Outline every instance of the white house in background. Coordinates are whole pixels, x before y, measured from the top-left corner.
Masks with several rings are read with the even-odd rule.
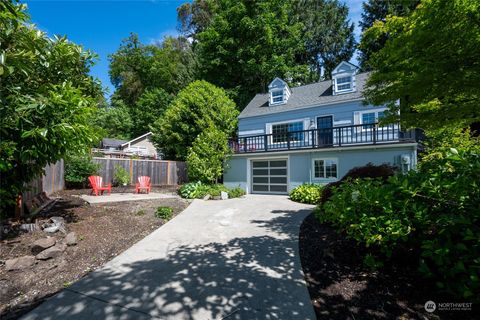
[[[101,140],[100,148],[96,149],[92,149],[92,153],[102,153],[105,157],[116,158],[122,158],[135,156],[136,157],[157,159],[161,158],[161,153],[159,153],[151,141],[152,131],[144,134],[129,141],[115,139],[105,138]]]

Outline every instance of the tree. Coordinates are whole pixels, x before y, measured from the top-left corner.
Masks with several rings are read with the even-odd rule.
[[[269,82],[277,76],[287,79],[292,83],[299,82],[303,83],[309,74],[308,66],[299,61],[299,56],[304,50],[304,44],[301,37],[302,27],[301,23],[292,21],[292,7],[289,1],[274,0],[262,1],[246,1],[222,0],[216,2],[209,7],[213,12],[212,21],[199,33],[193,38],[198,39],[195,50],[198,55],[202,75],[206,80],[229,90],[236,95],[236,100],[242,109],[256,93],[265,91]]]
[[[368,29],[373,26],[376,21],[385,22],[388,15],[399,16],[406,16],[417,6],[420,0],[369,0],[362,3],[363,9],[362,18],[359,24],[363,33]],[[369,66],[367,62],[372,54],[380,50],[385,44],[388,38],[388,34],[384,34],[380,37],[369,40],[362,37],[362,45],[359,54],[359,61],[361,69],[365,71],[371,70],[371,66]]]
[[[354,24],[348,20],[348,8],[345,4],[341,4],[336,0],[303,0],[297,3],[295,15],[299,22],[303,23],[303,38],[305,43],[306,55],[306,61],[315,72],[312,81],[317,81],[320,79],[322,68],[324,69],[324,78],[330,78],[332,70],[342,61],[346,61],[350,60],[355,50],[356,43],[354,37]]]
[[[188,174],[190,181],[200,181],[206,183],[216,183],[223,173],[224,165],[226,159],[231,154],[231,150],[228,144],[228,135],[214,127],[209,127],[199,134],[188,151],[187,161],[188,167]]]
[[[167,108],[162,117],[157,120],[152,127],[153,135],[152,140],[156,145],[167,157],[185,160],[187,156],[188,150],[197,136],[209,127],[213,127],[229,136],[233,133],[236,127],[238,112],[233,101],[229,99],[224,90],[213,85],[205,81],[195,81],[182,90]]]
[[[1,210],[4,214],[14,202],[17,195],[24,190],[25,184],[40,175],[47,164],[56,162],[67,153],[82,150],[96,138],[95,131],[89,124],[96,105],[101,96],[100,85],[88,73],[95,57],[92,53],[62,38],[49,39],[45,34],[28,23],[29,19],[25,12],[25,5],[11,4],[7,10],[0,10],[0,112],[2,116],[0,122],[0,184]],[[6,2],[2,2],[0,6],[5,7]]]
[[[149,131],[154,122],[162,116],[172,99],[172,95],[168,94],[165,90],[158,88],[144,92],[137,102],[134,108],[131,109],[132,118],[135,122],[135,124],[132,128],[131,132],[133,137],[141,135]]]
[[[167,37],[161,42],[155,45],[145,45],[141,43],[137,35],[132,33],[129,37],[123,40],[118,51],[109,56],[110,64],[110,68],[109,72],[111,80],[116,89],[115,96],[122,100],[130,107],[134,106],[140,97],[145,91],[160,88],[164,89],[168,93],[175,94],[193,80],[195,76],[196,64],[190,43],[185,38],[181,37],[177,38]]]
[[[267,85],[276,77],[284,78],[291,86],[319,81],[321,68],[325,69],[327,77],[339,61],[350,59],[354,51],[353,25],[347,20],[348,8],[335,0],[320,0],[310,1],[280,0],[252,1],[246,0],[197,0],[181,6],[177,9],[180,29],[186,37],[192,39],[199,63],[199,74],[208,81],[224,88],[234,97],[241,110],[256,93],[267,91]]]
[[[129,140],[132,136],[133,122],[129,112],[130,111],[121,100],[112,100],[111,104],[101,108],[99,108],[94,118],[93,123],[95,125],[100,129],[103,136],[111,138],[124,139]]]
[[[480,92],[479,88],[480,78],[480,66],[478,59],[480,44],[480,2],[465,0],[425,0],[407,17],[390,16],[383,22],[377,22],[363,34],[366,42],[370,42],[389,33],[389,38],[382,49],[371,56],[369,63],[374,69],[367,83],[368,87],[365,93],[368,102],[375,105],[385,104],[390,107],[390,120],[399,120],[397,111],[400,110],[402,123],[408,127],[416,126],[428,129],[433,129],[449,126],[456,127],[460,126],[465,127],[480,120]],[[395,103],[399,100],[400,104]]]

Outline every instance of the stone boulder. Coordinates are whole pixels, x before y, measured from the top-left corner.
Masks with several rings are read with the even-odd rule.
[[[47,260],[53,258],[55,258],[61,256],[66,249],[66,244],[61,244],[59,243],[54,246],[47,249],[43,251],[36,255],[36,259],[41,260]]]
[[[230,197],[228,197],[228,193],[223,191],[221,191],[221,198],[222,200],[226,200]]]
[[[31,248],[32,254],[36,255],[45,250],[55,245],[56,241],[55,238],[51,237],[46,237],[48,238],[43,238],[36,241],[32,244]]]
[[[77,238],[75,232],[71,232],[67,234],[65,238],[65,243],[66,241],[67,246],[72,246],[77,244]]]
[[[6,260],[5,265],[5,269],[8,271],[18,270],[22,270],[30,267],[34,265],[35,263],[35,257],[33,256],[27,255],[29,256],[24,256],[12,259]]]

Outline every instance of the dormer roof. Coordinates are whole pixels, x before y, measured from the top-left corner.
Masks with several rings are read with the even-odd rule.
[[[360,68],[351,63],[344,61],[342,61],[332,72],[332,76],[336,75],[334,74],[345,73],[356,73],[358,70]]]
[[[362,93],[366,82],[368,78],[369,73],[360,73],[355,75],[356,85],[356,91],[335,95],[333,95],[332,88],[332,80],[326,80],[319,82],[291,88],[291,95],[287,102],[281,105],[273,106],[269,106],[270,97],[269,93],[258,94],[252,99],[239,116],[239,118],[245,118],[265,115],[301,109],[354,101],[359,101],[364,99]]]

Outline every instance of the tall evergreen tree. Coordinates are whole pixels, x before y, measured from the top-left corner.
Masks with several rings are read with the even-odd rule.
[[[359,24],[363,34],[366,30],[374,25],[375,21],[385,22],[388,15],[399,16],[404,16],[409,14],[419,4],[420,0],[369,0],[363,3],[363,9],[362,18]],[[366,71],[371,70],[371,66],[368,61],[372,54],[378,51],[384,47],[385,43],[390,36],[386,33],[381,36],[371,41],[362,36],[362,45],[360,49],[359,62],[362,70]]]

